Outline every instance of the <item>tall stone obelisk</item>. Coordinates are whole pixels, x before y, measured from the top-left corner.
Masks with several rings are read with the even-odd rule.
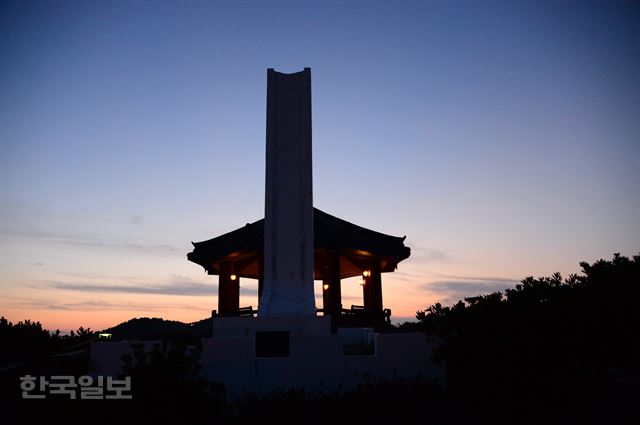
[[[316,316],[314,295],[313,268],[314,241],[313,230],[312,167],[311,88],[311,71],[309,67],[300,72],[291,74],[278,73],[272,69],[267,69],[266,175],[264,237],[263,291],[259,305],[259,317]]]

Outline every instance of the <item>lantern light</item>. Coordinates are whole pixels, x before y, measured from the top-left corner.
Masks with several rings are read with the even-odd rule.
[[[328,284],[324,284],[323,287],[324,290],[328,290],[329,289],[329,285]]]
[[[364,277],[369,277],[370,275],[370,271],[368,270],[364,270],[366,271],[362,271],[364,272],[362,273]]]
[[[234,281],[237,279],[237,275],[235,274],[231,274],[230,278],[233,282]]]

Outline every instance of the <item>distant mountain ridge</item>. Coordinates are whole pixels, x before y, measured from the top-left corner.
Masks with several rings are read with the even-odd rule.
[[[210,337],[212,332],[211,318],[207,318],[193,323],[184,323],[179,321],[167,320],[160,318],[153,318],[144,317],[140,318],[134,318],[110,328],[105,329],[100,333],[111,333],[113,341],[130,340],[178,339],[181,340],[196,341],[204,337]]]

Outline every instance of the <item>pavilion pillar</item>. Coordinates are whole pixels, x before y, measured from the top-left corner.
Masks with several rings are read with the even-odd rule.
[[[233,264],[228,262],[220,264],[218,299],[218,313],[222,316],[230,316],[237,315],[239,308],[239,283],[240,279],[238,275],[234,273]]]
[[[369,265],[369,269],[363,272],[363,301],[365,310],[375,313],[382,312],[383,310],[381,276],[381,271],[379,262],[375,261]]]
[[[261,255],[258,260],[258,300],[262,299],[262,295],[264,287],[264,257],[265,256]]]
[[[365,271],[362,276],[363,298],[363,305],[365,310],[369,311],[371,308],[371,290],[370,292],[371,284],[371,276],[369,270]]]
[[[370,302],[371,310],[377,313],[383,313],[382,285],[381,280],[381,272],[380,265],[378,260],[371,265],[370,274]]]
[[[330,252],[326,258],[326,263],[323,272],[323,304],[324,314],[332,316],[332,323],[336,324],[337,320],[340,316],[342,308],[341,297],[340,261],[339,253],[335,252]]]

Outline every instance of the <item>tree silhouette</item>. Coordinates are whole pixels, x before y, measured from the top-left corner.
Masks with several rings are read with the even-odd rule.
[[[162,422],[170,418],[191,421],[219,416],[226,405],[226,392],[221,384],[211,383],[200,375],[201,366],[200,361],[201,346],[186,346],[179,341],[165,340],[161,343],[155,345],[149,350],[142,344],[135,345],[133,355],[123,355],[123,364],[122,377],[131,377],[133,397],[136,401],[137,413],[142,415],[145,419],[156,418]]]
[[[611,392],[610,371],[614,368],[620,369],[623,377],[639,368],[640,350],[637,336],[640,332],[640,313],[637,304],[640,293],[640,255],[629,259],[616,253],[611,261],[599,260],[593,264],[581,263],[583,275],[571,275],[564,281],[559,273],[540,278],[526,277],[514,288],[501,292],[467,298],[448,308],[437,303],[416,314],[426,333],[439,337],[442,342],[434,357],[446,363],[450,392],[461,402],[480,412],[491,400],[502,399],[509,406],[500,413],[515,415],[508,419],[539,418],[550,411],[555,413],[570,411],[586,420],[605,415],[605,404],[611,402],[611,394],[615,393],[619,399],[629,392],[619,385]]]

